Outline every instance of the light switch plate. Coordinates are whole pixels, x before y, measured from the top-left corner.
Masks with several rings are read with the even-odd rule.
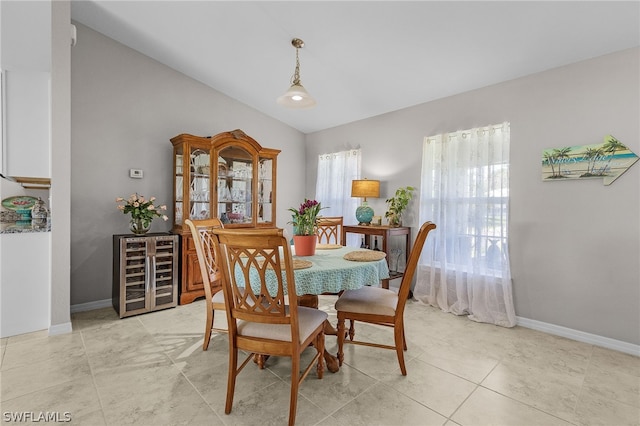
[[[135,178],[142,179],[143,177],[143,170],[139,169],[130,169],[130,176],[131,178]]]

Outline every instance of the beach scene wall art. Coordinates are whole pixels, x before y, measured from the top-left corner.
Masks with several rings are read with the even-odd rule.
[[[542,155],[542,181],[555,181],[571,179],[592,179],[596,178],[603,179],[604,185],[609,185],[619,177],[640,158],[612,135],[606,135],[602,144],[583,145],[544,149]]]

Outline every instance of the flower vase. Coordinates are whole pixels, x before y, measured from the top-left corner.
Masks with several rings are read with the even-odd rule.
[[[129,225],[131,232],[137,235],[141,235],[146,234],[149,230],[151,226],[151,221],[145,221],[139,218],[132,218]]]
[[[314,256],[315,252],[317,240],[317,235],[294,235],[293,239],[294,241],[294,248],[296,256]]]

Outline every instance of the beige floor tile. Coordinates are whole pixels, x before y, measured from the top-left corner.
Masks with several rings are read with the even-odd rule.
[[[375,379],[370,377],[355,369],[344,364],[337,373],[332,373],[325,370],[323,378],[319,380],[312,371],[303,382],[299,392],[316,405],[320,407],[325,411],[330,413],[335,411],[347,404],[355,398],[377,383]]]
[[[118,368],[112,368],[94,375],[97,391],[102,403],[107,424],[117,425],[130,424],[159,424],[163,425],[194,424],[223,424],[215,412],[174,365],[138,366],[124,365]]]
[[[475,389],[478,385],[442,370],[429,365],[419,360],[413,360],[407,364],[408,375],[404,376],[397,374],[389,374],[381,376],[381,382],[393,388],[399,392],[413,399],[445,417],[449,417]]]
[[[331,415],[341,422],[353,425],[365,425],[369,426],[378,425],[443,425],[447,419],[439,414],[410,398],[393,390],[387,386],[379,383],[369,389]]]
[[[466,327],[459,333],[448,338],[452,345],[456,346],[462,350],[468,350],[481,355],[486,358],[501,359],[505,354],[509,350],[520,341],[520,332],[517,327],[513,328],[507,328],[488,324],[478,323],[465,318]]]
[[[17,343],[25,342],[34,340],[45,339],[48,337],[48,330],[41,330],[37,331],[13,336],[7,338],[7,345]]]
[[[498,360],[520,339],[518,327],[508,328],[475,322],[470,320],[465,316],[461,316],[445,313],[436,308],[426,306],[416,302],[407,305],[413,309],[405,314],[406,330],[408,342],[414,342],[420,345],[426,350],[434,339],[447,342],[459,351],[467,350],[484,357]]]
[[[35,364],[44,361],[50,361],[58,359],[64,359],[69,357],[84,356],[85,353],[82,338],[79,333],[70,333],[68,334],[58,335],[43,339],[26,340],[8,345],[6,349],[2,367],[3,370]]]
[[[106,426],[107,424],[102,410],[97,410],[92,412],[85,415],[72,417],[71,425],[79,425],[102,426]]]
[[[482,386],[568,421],[572,420],[583,380],[583,377],[577,377],[573,375],[546,371],[526,364],[501,362],[481,384]]]
[[[93,328],[99,328],[105,326],[109,326],[120,320],[114,308],[110,307],[74,313],[71,315],[72,329],[75,331],[82,331]]]
[[[640,408],[622,403],[612,399],[603,398],[597,395],[589,394],[582,394],[578,403],[575,412],[575,424],[587,426],[636,426],[640,425]]]
[[[536,409],[523,403],[514,400],[487,389],[479,387],[458,410],[451,418],[456,424],[463,426],[474,426],[481,425],[485,426],[494,425],[514,426],[518,425],[527,426],[568,426],[571,424],[563,420]]]
[[[143,328],[138,318],[127,318],[108,325],[104,325],[98,329],[92,328],[82,331],[82,335],[88,357],[94,373],[122,365],[135,366],[154,365],[158,363],[170,364],[170,360],[150,333]]]
[[[472,349],[462,347],[448,340],[444,340],[432,338],[425,344],[421,343],[423,353],[417,358],[426,363],[463,378],[478,384],[493,370],[500,360],[487,355],[483,352],[478,352]]]
[[[231,412],[227,415],[222,411],[221,417],[226,424],[241,425],[257,425],[278,426],[287,424],[289,415],[290,393],[290,385],[279,380],[271,385],[246,396],[235,395]],[[311,402],[299,393],[297,403],[296,425],[315,425],[330,414]]]
[[[640,378],[640,357],[607,349],[602,347],[594,346],[590,364],[596,366],[602,370],[632,375]]]
[[[45,412],[56,413],[61,419],[65,417],[66,412],[73,423],[80,424],[80,420],[94,412],[99,411],[102,417],[101,406],[92,378],[88,376],[77,380],[70,381],[44,389],[35,391],[28,394],[11,399],[2,403],[2,411],[17,413],[22,412],[47,413]]]
[[[387,372],[399,372],[399,362],[395,350],[385,349],[360,345],[345,343],[343,348],[344,356],[344,363],[349,365],[372,377],[379,379],[381,375]],[[393,344],[393,330],[390,328],[360,323],[356,322],[356,328],[355,339],[391,345]],[[407,343],[408,350],[404,352],[405,363],[410,361],[422,355],[422,351],[421,347]]]
[[[165,333],[178,333],[182,334],[187,333],[203,333],[206,316],[204,301],[200,300],[184,306],[183,309],[170,308],[141,315],[137,317],[146,329],[152,334]]]
[[[640,377],[615,370],[604,370],[594,364],[587,372],[581,394],[588,394],[595,398],[610,399],[640,408]]]
[[[480,425],[503,424],[511,426],[565,424],[565,420],[577,425],[640,425],[640,358],[520,327],[506,328],[474,322],[413,301],[408,301],[405,319],[408,347],[406,354],[408,376],[401,377],[395,351],[346,344],[345,363],[337,374],[326,371],[323,379],[318,381],[313,370],[300,387],[297,424],[338,425],[367,424],[393,425],[397,424]],[[207,352],[202,350],[205,311],[203,299],[190,304],[120,320],[112,307],[72,314],[73,333],[48,337],[46,330],[0,340],[0,396],[4,410],[73,409],[72,424],[88,425],[225,424],[249,425],[285,423],[289,411],[290,360],[271,357],[263,371],[251,362],[238,377],[232,414],[224,415],[227,381],[228,335],[215,333]],[[392,342],[392,329],[356,323],[356,337],[387,343]],[[336,323],[335,296],[319,296],[320,308],[329,314],[330,321]],[[326,349],[334,355],[337,351],[336,336],[326,336]],[[306,360],[313,356],[312,348],[302,355]],[[223,315],[217,315],[217,323],[225,323]]]
[[[226,398],[228,375],[228,350],[226,336],[220,336],[223,341],[212,339],[212,343],[206,352],[200,348],[187,357],[174,360],[175,364],[211,407],[219,413],[223,413]],[[251,360],[237,377],[235,393],[236,398],[243,398],[281,381],[277,376],[268,369],[260,370]],[[243,361],[245,356],[239,355],[239,362]]]
[[[562,337],[549,335],[541,332],[531,330],[526,333],[526,337],[514,342],[510,349],[506,350],[503,360],[506,362],[523,364],[535,367],[545,371],[578,376],[583,377],[588,367],[593,347],[588,344],[567,339]]]
[[[54,358],[28,365],[25,365],[0,371],[0,400],[4,401],[13,399],[37,391],[42,390],[76,380],[91,377],[91,371],[86,356],[82,354],[83,355],[71,356],[64,358]]]

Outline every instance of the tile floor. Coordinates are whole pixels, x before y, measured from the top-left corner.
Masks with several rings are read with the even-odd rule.
[[[406,316],[408,345],[406,378],[400,375],[394,352],[349,344],[345,350],[345,364],[337,374],[328,373],[319,381],[313,370],[301,386],[296,424],[302,425],[640,425],[640,358],[520,327],[509,329],[474,322],[413,302],[408,302]],[[214,335],[209,351],[201,351],[205,307],[201,300],[185,306],[119,320],[112,308],[73,314],[73,333],[48,338],[45,331],[1,339],[0,401],[3,423],[9,423],[8,413],[70,413],[72,425],[217,425],[285,425],[288,414],[289,360],[271,358],[265,371],[250,363],[238,378],[232,414],[224,415],[227,372],[227,335]],[[357,335],[391,340],[391,329],[358,324]],[[334,317],[332,297],[321,297],[321,307]],[[333,354],[337,351],[335,337],[329,336],[326,345]]]

